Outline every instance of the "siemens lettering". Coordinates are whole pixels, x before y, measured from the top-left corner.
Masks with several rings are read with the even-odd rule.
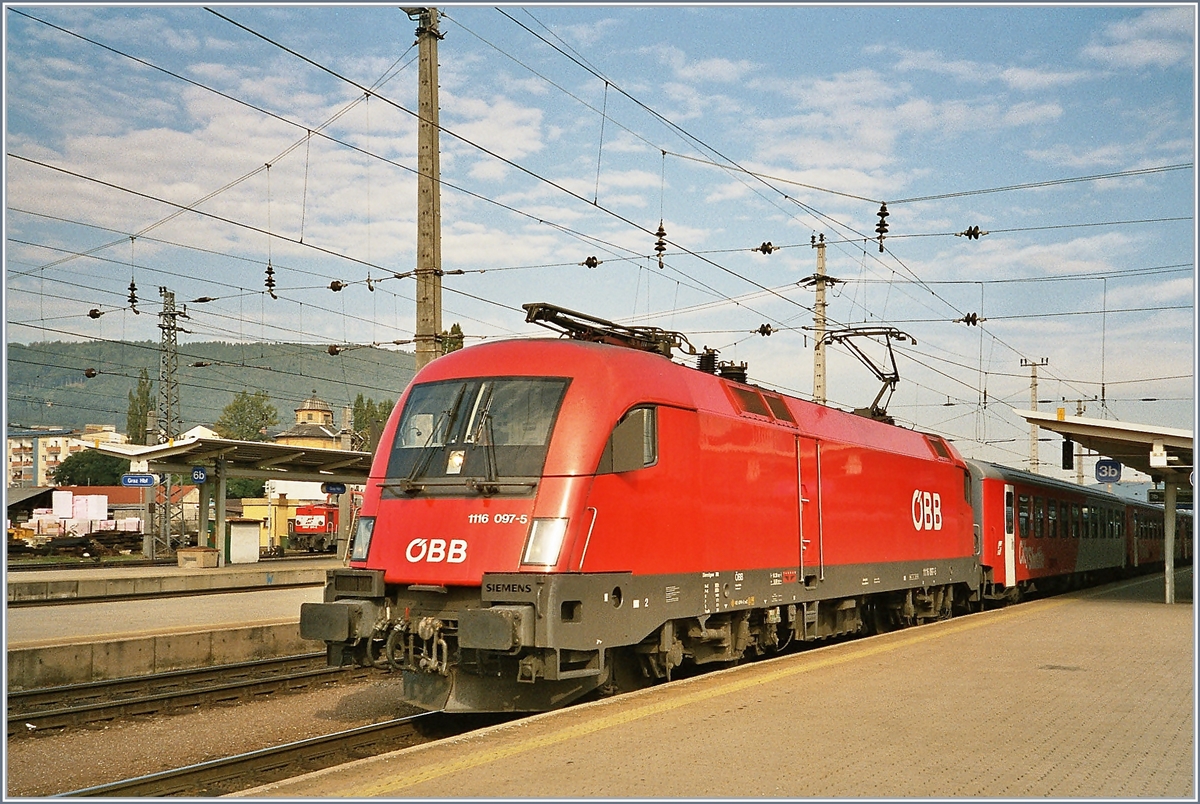
[[[532,592],[532,585],[520,583],[487,583],[484,590],[489,593],[523,593],[527,594]]]

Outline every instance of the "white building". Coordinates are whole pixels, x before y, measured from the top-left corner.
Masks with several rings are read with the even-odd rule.
[[[43,487],[53,485],[49,474],[68,456],[97,446],[101,443],[127,443],[126,435],[117,432],[114,425],[94,425],[88,424],[82,433],[74,430],[47,427],[9,428],[7,432],[6,453],[6,486],[11,487]]]

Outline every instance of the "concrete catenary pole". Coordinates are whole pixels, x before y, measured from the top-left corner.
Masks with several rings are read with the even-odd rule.
[[[440,355],[441,312],[440,183],[437,43],[441,36],[438,30],[438,11],[434,8],[404,8],[409,17],[418,21],[417,36],[419,49],[418,191],[416,280],[417,284],[415,337],[416,345],[415,367],[418,372]]]
[[[826,266],[825,255],[826,245],[822,234],[819,241],[813,244],[817,251],[817,263],[815,277],[814,331],[816,342],[814,348],[813,402],[824,405],[826,401],[826,362],[824,337],[826,333]]]
[[[1083,456],[1083,449],[1082,444],[1076,442],[1075,451],[1074,463],[1076,470],[1076,484],[1082,486],[1084,483]],[[1086,409],[1082,400],[1077,400],[1077,416],[1082,417]]]
[[[1038,411],[1037,392],[1037,367],[1049,365],[1049,358],[1043,358],[1037,362],[1021,358],[1021,366],[1031,368],[1031,410]],[[1038,425],[1034,422],[1030,427],[1030,471],[1035,474],[1039,472]]]

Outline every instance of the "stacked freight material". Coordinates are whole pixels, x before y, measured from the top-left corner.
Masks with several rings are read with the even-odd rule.
[[[405,700],[427,709],[530,712],[562,706],[587,694],[615,692],[669,678],[675,667],[725,663],[839,635],[886,630],[952,616],[1048,582],[1042,568],[1031,574],[1015,508],[995,507],[988,468],[970,467],[946,440],[747,385],[743,365],[727,370],[704,354],[696,370],[669,360],[672,349],[689,348],[681,334],[625,327],[545,305],[527,305],[530,321],[558,324],[573,339],[496,342],[461,350],[434,361],[415,377],[392,413],[375,456],[348,568],[331,571],[324,603],[302,606],[301,633],[328,643],[329,661],[384,664],[401,675]],[[1088,545],[1088,572],[1122,567],[1126,553]],[[1071,577],[1082,565],[1062,562],[1056,572]],[[1013,556],[1027,572],[1005,572]],[[1118,511],[1117,498],[1105,497],[1104,510]]]

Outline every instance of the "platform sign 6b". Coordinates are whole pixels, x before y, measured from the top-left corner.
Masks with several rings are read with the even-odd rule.
[[[1101,459],[1097,461],[1095,468],[1095,477],[1098,483],[1115,483],[1121,480],[1122,466],[1120,462],[1112,459]]]

